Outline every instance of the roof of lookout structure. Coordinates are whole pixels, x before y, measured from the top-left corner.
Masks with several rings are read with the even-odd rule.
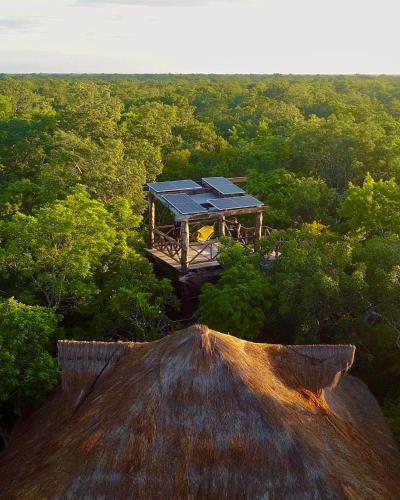
[[[264,206],[263,202],[252,196],[247,195],[244,190],[239,187],[230,180],[224,177],[207,177],[198,182],[191,180],[181,180],[149,183],[146,185],[151,194],[157,199],[179,218],[185,217],[223,213],[232,211],[232,213],[239,210],[246,209],[252,211],[261,210]]]
[[[62,384],[39,410],[18,425],[0,461],[0,489],[2,498],[41,498],[64,499],[91,498],[357,498],[380,499],[397,497],[400,486],[399,464],[400,454],[377,403],[365,385],[358,379],[345,374],[353,363],[354,346],[289,346],[252,343],[213,331],[204,326],[195,326],[153,342],[145,343],[59,342],[59,360],[62,371]]]

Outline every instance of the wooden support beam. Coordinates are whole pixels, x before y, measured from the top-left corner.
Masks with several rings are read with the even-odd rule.
[[[254,238],[254,249],[255,251],[259,250],[262,231],[263,216],[263,212],[259,211],[256,216],[256,222]]]
[[[232,177],[226,178],[229,180],[234,183],[243,183],[247,181],[247,177],[245,176],[238,176],[236,177]]]
[[[226,217],[224,216],[223,216],[218,219],[218,237],[225,236],[226,221]]]
[[[190,241],[189,236],[189,225],[188,221],[181,221],[181,269],[183,273],[187,273],[189,266],[189,245]]]
[[[155,199],[152,193],[150,192],[149,191],[148,198],[148,239],[147,246],[149,249],[153,248],[154,244],[154,240],[155,220]]]

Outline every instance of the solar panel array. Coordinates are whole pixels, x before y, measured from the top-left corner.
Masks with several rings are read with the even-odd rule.
[[[209,212],[262,206],[264,204],[254,197],[246,195],[244,191],[229,180],[223,177],[207,177],[202,179],[202,185],[192,180],[182,180],[148,183],[147,187],[157,194],[176,211],[183,215],[198,214]],[[181,191],[193,191],[190,195]],[[209,210],[202,205],[212,206]],[[211,189],[219,194],[212,194]],[[221,198],[214,198],[220,194]]]
[[[174,208],[179,212],[184,215],[202,213],[207,211],[207,209],[203,207],[191,199],[191,197],[186,194],[171,194],[167,195],[163,195],[164,200],[165,200]]]
[[[150,189],[157,193],[172,191],[195,190],[202,189],[202,186],[192,180],[178,180],[176,181],[171,181],[148,183],[147,185]]]
[[[210,199],[209,203],[216,207],[219,210],[226,210],[240,208],[245,208],[261,206],[264,204],[257,199],[251,196],[237,196],[235,197],[226,198]]]
[[[243,190],[227,179],[223,177],[208,177],[206,178],[202,178],[202,181],[219,193],[223,195],[245,194],[245,191]]]

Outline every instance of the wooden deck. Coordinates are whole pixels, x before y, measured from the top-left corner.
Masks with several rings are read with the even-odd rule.
[[[189,270],[201,269],[220,266],[218,260],[209,260],[216,257],[218,253],[217,246],[218,245],[217,240],[213,240],[213,246],[208,246],[210,242],[204,243],[190,243],[188,255],[189,255]],[[179,254],[173,258],[163,252],[154,248],[151,249],[147,248],[145,250],[147,254],[153,258],[157,259],[179,271],[181,271],[181,264],[179,260]]]

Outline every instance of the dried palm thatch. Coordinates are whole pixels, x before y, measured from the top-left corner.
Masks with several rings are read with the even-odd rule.
[[[281,351],[281,355],[276,357],[280,366],[290,366],[292,376],[294,379],[294,385],[306,388],[320,395],[323,388],[334,388],[339,381],[343,372],[347,372],[352,365],[354,360],[355,347],[351,345],[295,345],[284,347]]]
[[[71,400],[70,404],[72,409],[78,407],[83,399],[96,383],[99,377],[103,376],[114,368],[119,359],[130,349],[140,347],[141,343],[127,342],[120,342],[116,343],[104,342],[68,341],[58,341],[58,357],[59,367],[62,372],[62,388],[68,395]]]
[[[6,499],[77,499],[81,498],[190,499],[198,498],[217,499],[339,499],[346,498],[369,499],[396,498],[400,487],[400,455],[376,402],[364,384],[353,377],[341,374],[351,366],[354,354],[353,346],[283,346],[251,343],[197,326],[148,344],[60,343],[60,363],[63,369],[63,383],[38,412],[19,425],[0,461],[0,497]]]

